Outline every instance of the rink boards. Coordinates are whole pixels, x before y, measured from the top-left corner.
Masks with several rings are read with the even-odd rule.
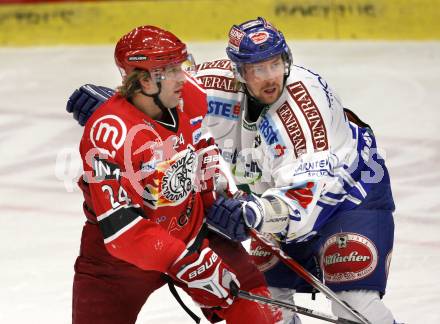
[[[113,43],[129,30],[137,26],[150,24],[162,27],[176,33],[185,41],[193,41],[224,40],[232,24],[260,16],[264,16],[282,30],[288,39],[326,39],[330,40],[345,39],[396,40],[431,40],[440,39],[440,0],[302,0],[293,1],[283,0],[259,0],[247,1],[225,0],[169,0],[165,1],[119,1],[63,2],[15,4],[0,4],[0,46],[32,46],[66,44],[108,44]]]

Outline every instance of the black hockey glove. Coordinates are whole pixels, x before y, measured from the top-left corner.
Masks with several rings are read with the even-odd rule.
[[[74,120],[75,118],[81,126],[84,126],[87,121],[93,113],[99,106],[110,98],[116,92],[109,88],[90,84],[86,84],[75,90],[73,94],[69,98],[66,106],[66,110],[70,113],[73,113]]]

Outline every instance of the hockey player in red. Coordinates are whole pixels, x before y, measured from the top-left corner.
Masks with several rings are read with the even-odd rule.
[[[245,250],[240,245],[211,234],[204,234],[204,209],[208,207],[215,197],[212,184],[203,182],[204,158],[210,154],[209,140],[201,139],[200,121],[206,111],[206,99],[204,91],[182,69],[182,64],[188,57],[185,45],[171,33],[152,26],[144,26],[135,29],[121,38],[115,47],[115,61],[123,76],[123,83],[116,94],[96,111],[86,124],[80,146],[80,152],[83,160],[84,174],[79,183],[85,197],[84,210],[87,220],[82,233],[80,254],[76,260],[73,288],[73,324],[120,324],[135,323],[138,313],[150,294],[170,280],[187,292],[213,323],[222,319],[229,323],[276,323],[276,317],[268,307],[232,297],[230,284],[261,295],[269,295],[264,278],[251,261]]]

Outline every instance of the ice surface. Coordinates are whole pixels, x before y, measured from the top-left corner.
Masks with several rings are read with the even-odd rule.
[[[10,49],[0,49],[0,255],[2,259],[0,269],[0,323],[34,323],[57,324],[71,322],[71,288],[73,272],[73,263],[78,252],[81,228],[84,220],[81,210],[81,196],[71,179],[79,173],[80,164],[77,148],[82,130],[65,111],[65,101],[74,88],[86,82],[116,87],[121,79],[114,65],[112,47],[99,47],[65,47]],[[345,105],[353,109],[374,128],[380,145],[385,149],[397,206],[395,247],[385,302],[393,311],[397,319],[406,323],[440,323],[440,199],[440,136],[438,132],[440,119],[440,42],[291,42],[295,62],[307,66],[320,73],[341,96]],[[141,312],[138,323],[193,323],[165,288],[156,292]],[[225,43],[196,43],[189,46],[198,61],[223,57]],[[314,302],[306,295],[295,298],[299,305],[330,312],[329,302],[321,296]],[[317,320],[303,318],[303,323],[323,323]],[[190,300],[183,296],[187,303],[197,310]]]

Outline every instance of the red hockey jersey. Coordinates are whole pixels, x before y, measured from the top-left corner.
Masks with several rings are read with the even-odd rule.
[[[171,123],[166,123],[154,120],[139,110],[118,94],[112,97],[95,112],[86,124],[80,146],[84,169],[84,179],[89,185],[85,194],[88,207],[93,210],[94,215],[86,215],[98,223],[104,237],[104,242],[110,254],[144,269],[165,272],[174,261],[184,250],[186,246],[198,233],[203,222],[203,203],[195,184],[198,160],[196,146],[201,136],[200,123],[206,111],[206,96],[203,90],[192,81],[185,83],[182,93],[182,104],[176,108],[168,110]]]

